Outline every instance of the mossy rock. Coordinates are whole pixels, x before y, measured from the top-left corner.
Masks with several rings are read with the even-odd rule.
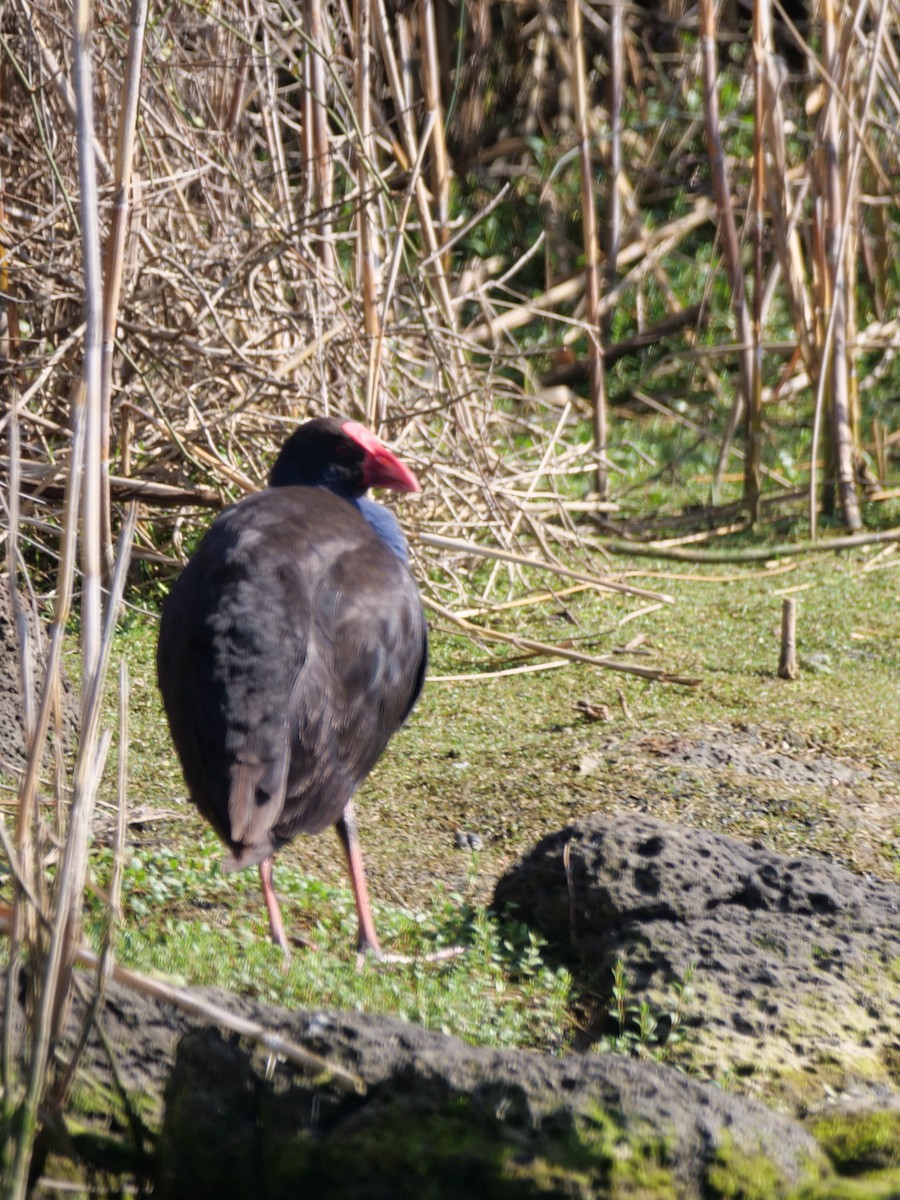
[[[561,1060],[518,1052],[486,1052],[410,1027],[402,1035],[396,1023],[370,1021],[334,1014],[330,1053],[340,1056],[353,1023],[357,1068],[370,1084],[365,1096],[349,1096],[279,1069],[268,1079],[266,1066],[238,1043],[208,1029],[183,1038],[166,1093],[166,1117],[161,1137],[155,1193],[169,1200],[201,1200],[226,1194],[234,1200],[293,1200],[296,1196],[385,1200],[408,1196],[431,1200],[512,1200],[516,1197],[608,1197],[612,1200],[681,1200],[739,1196],[746,1200],[775,1200],[823,1177],[828,1168],[813,1139],[792,1122],[749,1102],[692,1082],[668,1069],[611,1055]]]

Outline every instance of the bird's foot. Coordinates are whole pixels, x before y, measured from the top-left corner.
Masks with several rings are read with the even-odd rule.
[[[373,960],[379,962],[384,961],[385,956],[373,931],[369,936],[360,929],[357,943],[356,964],[356,971],[361,972],[367,960]]]
[[[320,952],[320,945],[314,939],[305,937],[299,934],[292,934],[290,940],[294,947],[316,953]]]
[[[464,954],[467,948],[463,946],[451,946],[427,953],[420,953],[408,955],[383,951],[377,946],[373,952],[372,947],[358,948],[356,965],[357,971],[361,971],[367,959],[373,959],[379,963],[390,964],[409,965],[417,963],[431,963],[447,961]]]

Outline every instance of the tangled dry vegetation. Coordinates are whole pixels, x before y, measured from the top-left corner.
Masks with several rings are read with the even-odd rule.
[[[144,33],[134,176],[116,152],[120,95],[134,80],[121,13],[103,4],[95,9],[95,161],[100,182],[102,238],[112,244],[129,201],[123,260],[118,267],[108,459],[113,500],[133,495],[135,479],[148,506],[138,524],[136,555],[170,555],[181,525],[159,506],[216,504],[260,485],[277,442],[301,417],[330,412],[352,414],[382,428],[430,478],[415,524],[465,538],[491,529],[506,542],[518,530],[543,530],[551,512],[557,539],[574,536],[565,481],[589,469],[590,451],[560,439],[564,421],[547,419],[548,400],[525,397],[526,363],[512,346],[485,348],[460,319],[465,304],[479,303],[481,278],[450,290],[447,215],[438,229],[421,163],[427,147],[419,95],[394,103],[402,118],[365,130],[354,96],[363,66],[354,60],[353,29],[330,27],[328,60],[310,54],[301,15],[267,5],[249,17],[241,5],[223,4],[210,13],[184,6],[154,11]],[[68,413],[80,379],[84,331],[74,107],[68,67],[71,39],[67,7],[22,4],[7,8],[3,63],[5,151],[3,155],[5,270],[18,326],[10,340],[6,387],[20,379],[21,467],[32,537],[39,538],[57,510],[68,467]],[[328,97],[328,126],[310,120],[310,86]]]
[[[654,365],[657,384],[675,371],[712,401],[700,434],[722,441],[719,475],[737,456],[731,436],[753,392],[747,342],[772,305],[788,311],[796,335],[790,347],[767,345],[759,398],[774,401],[805,395],[801,423],[822,426],[821,406],[808,403],[819,382],[832,400],[831,354],[851,368],[861,352],[875,353],[875,376],[891,370],[898,329],[890,307],[895,294],[898,50],[890,24],[895,0],[836,15],[827,4],[815,55],[804,40],[814,22],[779,24],[794,61],[812,55],[804,80],[769,92],[765,194],[751,190],[752,147],[729,153],[729,132],[750,114],[746,97],[721,124],[726,148],[710,184],[694,145],[710,115],[698,99],[704,59],[694,17],[677,6],[658,16],[586,6],[576,41],[564,5],[354,5],[353,13],[312,2],[249,6],[226,0],[211,7],[132,5],[130,27],[121,9],[101,2],[93,10],[94,162],[99,181],[100,243],[105,246],[103,451],[113,501],[139,493],[147,503],[137,524],[136,556],[177,558],[184,514],[259,486],[277,441],[300,417],[345,412],[380,426],[427,475],[428,487],[411,520],[420,531],[511,547],[522,537],[547,560],[590,547],[583,511],[597,512],[597,451],[583,431],[605,406],[590,330],[627,311],[644,344],[661,328],[685,327],[680,349]],[[9,323],[1,386],[17,400],[27,536],[49,547],[69,462],[69,410],[77,406],[83,358],[84,302],[71,20],[67,5],[14,0],[5,9],[0,67],[3,280]],[[890,442],[882,421],[869,422],[870,456],[862,458],[858,394],[852,390],[831,429],[831,478],[852,491],[857,468],[884,479]],[[565,178],[587,138],[593,145],[581,165],[600,173],[607,251],[605,290],[596,295],[578,260],[597,261],[596,230],[578,223],[578,193]],[[736,238],[750,246],[755,205],[768,205],[764,273],[752,282],[762,309],[753,313]],[[478,233],[532,199],[538,193],[536,227],[479,256]],[[734,308],[737,345],[712,345],[702,328],[723,287]],[[699,310],[671,272],[679,254],[709,258]],[[854,292],[837,266],[865,264],[866,325],[856,327]],[[630,397],[685,423],[648,378]],[[807,163],[773,131],[792,128],[814,149]],[[468,590],[451,573],[432,576],[432,587],[454,598]],[[839,154],[843,200],[828,193],[831,152]],[[829,326],[835,284],[852,312]],[[602,435],[601,485],[619,435]],[[568,384],[587,375],[593,392],[584,400]],[[728,187],[747,214],[736,231]],[[542,264],[545,291],[533,296],[534,265]],[[449,565],[444,547],[431,546],[429,563]],[[787,481],[761,463],[771,487]],[[840,455],[856,456],[842,482]],[[729,38],[718,49],[728,67]]]

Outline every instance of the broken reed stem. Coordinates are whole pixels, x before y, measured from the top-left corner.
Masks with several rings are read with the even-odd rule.
[[[636,543],[603,539],[600,544],[608,552],[642,558],[655,558],[686,562],[719,564],[724,563],[765,562],[771,559],[813,553],[837,552],[885,542],[900,542],[900,528],[891,530],[851,535],[829,540],[768,545],[739,550],[705,551],[672,548],[645,543]]]
[[[572,70],[571,82],[579,150],[583,239],[584,243],[586,303],[585,326],[588,344],[588,373],[590,397],[593,415],[597,489],[599,499],[604,502],[609,496],[609,476],[607,462],[607,419],[605,378],[600,330],[600,255],[594,194],[585,57],[580,6],[580,0],[568,0],[569,35]]]
[[[778,674],[780,678],[791,680],[795,679],[798,673],[796,653],[796,624],[797,602],[793,597],[784,597],[782,605],[781,647]]]
[[[130,969],[112,964],[109,975],[113,981],[133,991],[165,1002],[257,1043],[271,1055],[283,1058],[302,1068],[317,1072],[322,1078],[349,1092],[361,1095],[366,1093],[366,1083],[360,1076],[337,1063],[328,1060],[257,1022],[238,1015],[199,995],[156,978],[152,978]],[[102,957],[88,947],[73,947],[73,963],[96,973]],[[0,934],[8,932],[11,918],[8,907],[0,904]]]

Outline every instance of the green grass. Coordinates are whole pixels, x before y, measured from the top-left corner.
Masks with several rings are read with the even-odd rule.
[[[388,1014],[463,1037],[470,1042],[497,1045],[539,1044],[546,1049],[560,1049],[566,1041],[570,978],[564,970],[552,970],[541,961],[541,941],[521,923],[493,920],[482,907],[472,908],[460,896],[435,894],[425,911],[380,905],[375,908],[381,936],[395,954],[407,956],[410,962],[358,962],[354,948],[356,925],[351,893],[345,888],[330,887],[283,863],[278,872],[278,887],[285,915],[303,914],[305,936],[316,943],[293,952],[288,961],[270,941],[254,871],[226,877],[219,869],[220,846],[208,831],[186,852],[165,844],[130,857],[124,875],[125,924],[116,946],[119,960],[191,985],[225,986],[263,1001],[293,1007],[330,1007]],[[113,855],[104,847],[92,855],[94,877],[102,888],[107,883]],[[87,927],[94,940],[102,938],[106,911],[95,901]],[[451,947],[460,952],[442,961],[428,961],[427,955]]]
[[[270,943],[255,872],[222,875],[219,844],[188,803],[163,721],[154,680],[155,621],[132,616],[117,637],[116,651],[128,660],[131,678],[130,810],[139,822],[129,829],[124,922],[117,949],[121,961],[195,984],[219,984],[286,1006],[330,1005],[398,1015],[476,1042],[561,1049],[572,1035],[571,980],[542,963],[539,944],[523,928],[486,911],[499,874],[543,835],[592,812],[634,808],[764,841],[777,850],[827,854],[855,869],[897,879],[896,684],[900,669],[895,570],[863,572],[875,550],[800,559],[788,574],[733,567],[662,570],[642,563],[632,581],[671,592],[678,601],[618,626],[641,602],[584,592],[565,600],[565,619],[557,603],[506,612],[494,624],[547,639],[574,637],[596,652],[606,652],[642,632],[651,663],[701,677],[697,690],[657,685],[581,666],[475,682],[441,682],[442,676],[487,672],[507,661],[490,650],[442,630],[433,632],[432,679],[410,724],[399,734],[359,797],[360,822],[378,928],[386,950],[414,957],[411,965],[369,963],[357,971],[353,906],[335,837],[300,838],[277,857],[275,879],[289,932],[314,941],[319,950],[297,949],[287,967]],[[656,754],[653,740],[712,726],[739,734],[756,727],[771,745],[799,755],[852,761],[868,775],[855,789],[805,788],[719,773],[692,773]],[[799,652],[812,666],[791,683],[776,678],[781,588],[800,587]],[[91,864],[97,884],[105,887],[112,857],[108,822],[99,830]],[[587,723],[573,707],[582,698],[609,706],[609,722]],[[475,832],[484,845],[477,854],[456,848],[455,831]],[[429,951],[459,944],[465,953],[447,962],[426,962]],[[104,913],[95,901],[89,929],[99,939]]]
[[[900,644],[897,567],[866,571],[881,550],[874,547],[839,555],[807,556],[763,566],[692,566],[616,559],[611,565],[633,584],[673,594],[676,603],[655,608],[638,599],[590,590],[493,614],[491,626],[606,654],[641,633],[645,639],[635,660],[701,679],[696,689],[655,684],[581,665],[493,679],[497,668],[535,665],[512,652],[434,628],[429,682],[414,717],[393,742],[359,796],[360,826],[376,921],[385,950],[412,957],[412,964],[356,962],[354,909],[337,840],[332,834],[298,839],[278,855],[274,877],[289,935],[314,941],[318,950],[296,949],[287,968],[270,942],[255,871],[222,875],[218,842],[187,801],[155,685],[156,619],[131,608],[116,637],[112,660],[124,656],[130,673],[129,815],[124,922],[116,943],[119,961],[195,984],[217,984],[285,1006],[336,1006],[397,1015],[481,1043],[564,1050],[584,1009],[566,972],[544,965],[536,940],[518,923],[489,913],[498,876],[543,836],[594,812],[640,811],[754,840],[782,852],[824,854],[858,871],[900,879],[900,772],[896,749]],[[695,736],[712,727],[737,739],[755,731],[767,747],[800,757],[852,763],[863,774],[853,787],[799,786],[722,771],[690,771],[663,752],[674,735]],[[117,758],[114,740],[103,785],[91,861],[94,881],[102,892],[109,880]],[[793,683],[777,678],[781,591],[796,589],[801,674]],[[557,582],[535,571],[498,588],[497,600]],[[630,995],[625,1040],[640,1042],[643,996]],[[593,724],[574,708],[582,699],[608,708],[609,720]],[[89,934],[99,941],[106,917],[96,897],[89,911]],[[772,523],[764,532],[774,540],[805,536],[801,521],[787,528]],[[428,953],[453,945],[465,951],[448,962],[428,962]],[[481,849],[474,853],[457,847],[457,831],[478,835]],[[152,605],[158,590],[138,586],[131,600]],[[760,543],[761,534],[729,538],[735,549]],[[884,506],[870,513],[886,524],[898,515]],[[116,699],[112,682],[106,714],[114,727]],[[473,593],[488,571],[482,565],[469,580]]]

